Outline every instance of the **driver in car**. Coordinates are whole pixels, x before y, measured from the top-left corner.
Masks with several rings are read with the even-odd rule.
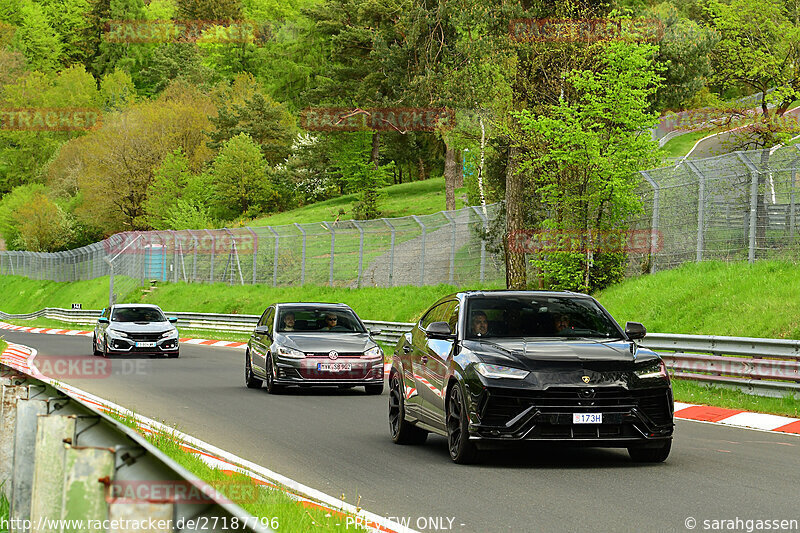
[[[338,325],[338,318],[336,314],[330,313],[325,313],[325,325],[321,330],[328,331],[334,330]],[[343,328],[338,328],[341,329]]]
[[[480,337],[488,335],[488,321],[486,313],[482,311],[477,311],[472,314],[471,321],[471,325],[472,335]]]
[[[568,333],[571,329],[569,316],[565,314],[557,314],[554,320],[554,324],[555,330],[557,334],[563,334]]]

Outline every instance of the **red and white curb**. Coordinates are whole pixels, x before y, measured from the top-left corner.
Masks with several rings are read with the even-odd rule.
[[[690,404],[675,402],[675,418],[697,421],[750,429],[800,435],[800,419],[769,414],[749,412],[741,410],[732,409],[710,406]]]
[[[249,476],[256,482],[276,490],[280,490],[304,507],[318,509],[339,517],[345,525],[349,516],[354,529],[391,533],[418,533],[412,529],[311,488],[278,473],[229,453],[205,442],[151,419],[134,413],[123,407],[77,388],[51,379],[40,373],[33,362],[38,352],[30,347],[10,343],[0,357],[0,363],[45,382],[79,400],[90,407],[106,413],[113,412],[124,417],[133,418],[137,423],[141,431],[148,433],[156,432],[167,435],[179,442],[185,450],[196,455],[212,468],[217,468],[227,473],[237,472]]]

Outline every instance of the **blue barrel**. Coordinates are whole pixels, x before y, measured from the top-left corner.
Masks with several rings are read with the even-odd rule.
[[[163,245],[151,244],[144,247],[145,254],[144,259],[145,273],[145,277],[150,280],[156,279],[162,281],[166,281],[166,257],[164,247]]]

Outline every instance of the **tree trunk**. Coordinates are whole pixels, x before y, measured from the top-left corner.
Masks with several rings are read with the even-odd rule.
[[[524,187],[524,180],[517,172],[519,148],[512,144],[509,149],[509,153],[506,174],[505,200],[506,212],[506,232],[504,239],[506,262],[507,289],[525,290],[527,287],[525,253],[523,252],[512,251],[509,246],[509,238],[513,232],[523,229],[524,223],[523,207]]]
[[[444,173],[446,202],[446,210],[455,210],[456,171],[457,167],[455,150],[451,146],[446,144]]]
[[[421,156],[418,156],[418,180],[420,181],[426,179],[424,162]]]
[[[370,161],[374,164],[376,169],[379,168],[379,161],[380,139],[380,132],[373,132],[372,143],[372,148],[371,152]]]
[[[456,189],[464,187],[464,166],[463,151],[460,150],[456,152],[456,174],[455,187]]]

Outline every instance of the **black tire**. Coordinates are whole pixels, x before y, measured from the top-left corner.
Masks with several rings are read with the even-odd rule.
[[[274,381],[274,374],[272,364],[271,354],[268,354],[266,362],[266,377],[267,375],[266,384],[267,392],[271,394],[279,394],[284,391],[284,386],[276,384]]]
[[[176,353],[171,353],[167,354],[167,357],[170,358],[178,358],[180,354],[179,351],[174,352]]]
[[[97,349],[97,343],[96,336],[97,335],[93,334],[92,341],[92,351],[94,356],[98,356],[101,355],[101,351]]]
[[[671,450],[671,440],[664,440],[659,446],[655,447],[632,446],[628,448],[629,455],[634,462],[647,463],[657,463],[665,461],[669,455]]]
[[[427,438],[428,432],[413,425],[405,420],[404,399],[399,376],[395,373],[390,377],[389,400],[389,424],[392,441],[397,444],[423,444]]]
[[[384,384],[382,382],[379,384],[373,384],[364,386],[366,394],[371,395],[379,395],[383,393],[384,388]]]
[[[468,421],[466,403],[460,386],[457,383],[452,389],[448,397],[446,405],[446,422],[448,449],[452,460],[458,464],[469,464],[474,462],[477,457],[477,450],[475,444],[469,440]]]
[[[253,389],[257,389],[261,388],[263,384],[263,380],[256,378],[252,371],[250,353],[248,349],[245,354],[245,384],[247,388]]]
[[[104,335],[103,349],[101,354],[104,358],[108,358],[109,357],[107,341],[107,337]]]

